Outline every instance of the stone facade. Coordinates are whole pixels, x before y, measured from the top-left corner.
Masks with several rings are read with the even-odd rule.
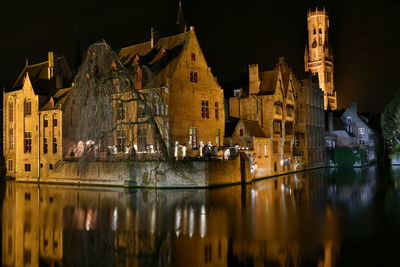
[[[308,36],[308,47],[306,46],[304,55],[305,71],[310,71],[314,74],[318,74],[319,78],[319,86],[324,93],[324,108],[333,110],[337,109],[337,98],[334,83],[334,72],[333,53],[329,41],[329,20],[327,12],[325,10],[320,10],[316,9],[315,11],[309,11],[307,14]]]
[[[259,167],[270,170],[270,174],[275,174],[283,172],[292,171],[296,169],[297,160],[293,156],[294,129],[296,118],[297,103],[296,102],[298,82],[291,70],[285,63],[283,58],[279,58],[279,62],[273,70],[269,71],[259,72],[257,64],[249,66],[249,88],[248,93],[242,90],[239,96],[229,98],[229,105],[230,115],[234,117],[257,122],[262,130],[265,136],[269,141],[267,154],[269,158],[267,165]]]
[[[82,146],[82,153],[91,153],[90,147],[99,149],[92,155],[95,160],[126,160],[126,147],[136,147],[137,151],[156,155],[154,138],[150,131],[142,131],[148,134],[139,138],[139,131],[136,125],[130,133],[126,127],[115,129],[104,150],[101,150],[101,140],[83,140],[76,131],[77,121],[85,119],[84,110],[71,98],[77,86],[64,88],[66,80],[71,81],[71,72],[62,57],[57,58],[55,54],[50,52],[48,61],[25,67],[13,88],[5,91],[3,107],[8,107],[4,115],[5,120],[3,134],[5,142],[4,153],[8,169],[7,176],[30,180],[40,178],[62,177],[62,161],[80,159],[76,149]],[[148,42],[120,49],[115,52],[124,67],[134,69],[135,89],[148,96],[150,89],[161,93],[163,106],[150,105],[157,115],[155,119],[170,150],[174,149],[174,144],[187,147],[189,155],[198,156],[202,144],[210,144],[218,148],[223,142],[225,118],[223,92],[206,61],[199,44],[193,26],[190,31],[157,40],[153,38]],[[139,109],[136,102],[122,102],[124,112],[132,114],[131,119],[138,120]],[[118,117],[118,102],[113,101],[109,116],[110,122],[135,123]],[[112,97],[127,100],[127,93],[117,93]],[[125,131],[123,140],[118,134],[121,130]],[[143,146],[136,140],[145,140]],[[208,181],[203,183],[209,185],[215,181]],[[73,179],[80,175],[74,174]],[[81,100],[86,97],[81,95]]]
[[[297,103],[297,116],[295,144],[295,153],[304,156],[304,167],[316,167],[324,165],[325,149],[324,137],[325,133],[324,110],[324,94],[318,86],[318,76],[310,74],[309,77],[301,81],[298,92]]]
[[[39,177],[47,174],[61,158],[61,153],[62,141],[61,137],[62,127],[61,105],[64,96],[68,89],[62,89],[70,80],[71,73],[63,57],[57,57],[54,52],[49,52],[48,60],[38,64],[26,65],[24,69],[11,89],[4,91],[3,96],[3,107],[7,107],[3,115],[4,122],[3,129],[4,144],[3,149],[7,170],[7,176],[16,177]]]

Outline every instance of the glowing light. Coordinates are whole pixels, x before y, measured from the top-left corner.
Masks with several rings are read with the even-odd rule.
[[[194,210],[191,206],[189,212],[189,236],[192,237],[194,232]]]
[[[115,207],[113,213],[112,220],[111,229],[114,231],[116,231],[118,224],[118,211],[117,207]]]
[[[203,238],[205,236],[206,230],[206,213],[204,205],[201,206],[200,221],[200,236]]]
[[[178,208],[175,213],[175,229],[176,235],[178,238],[180,234],[181,222],[181,216],[182,218],[181,210],[182,209]]]

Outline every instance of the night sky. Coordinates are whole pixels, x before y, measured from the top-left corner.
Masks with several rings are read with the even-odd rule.
[[[340,0],[326,1],[281,1],[253,0],[239,1],[225,0],[203,1],[183,0],[184,15],[189,24],[194,26],[205,56],[214,73],[220,82],[235,81],[246,71],[248,64],[259,63],[261,71],[272,69],[280,56],[284,56],[299,78],[304,76],[304,68],[303,55],[307,37],[306,13],[308,9],[325,6],[330,16],[330,40],[334,48],[335,76],[335,86],[338,93],[338,105],[343,108],[353,102],[358,102],[360,111],[378,112],[388,103],[396,90],[400,88],[397,84],[400,59],[400,24],[399,19],[400,1],[344,1]],[[75,62],[76,45],[78,37],[83,51],[92,43],[104,39],[115,49],[150,40],[150,27],[155,27],[162,37],[176,33],[176,20],[178,0],[165,0],[127,1],[115,0],[77,1],[73,0],[65,1],[40,1],[9,1],[0,9],[0,30],[2,38],[0,43],[1,63],[0,85],[9,87],[15,80],[25,64],[25,58],[29,58],[29,63],[36,63],[47,59],[47,51],[55,51],[64,55],[72,67]]]

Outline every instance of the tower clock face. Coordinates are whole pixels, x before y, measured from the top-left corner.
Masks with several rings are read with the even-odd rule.
[[[314,39],[314,42],[312,44],[312,48],[316,48],[317,47],[317,43]]]

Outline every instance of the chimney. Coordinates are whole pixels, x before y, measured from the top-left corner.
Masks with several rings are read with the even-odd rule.
[[[56,63],[56,56],[55,52],[49,51],[48,54],[48,78],[49,80],[53,78],[54,76],[54,71],[56,67],[55,65]]]
[[[358,114],[357,111],[357,103],[353,102],[350,107],[350,109],[354,114]]]
[[[249,94],[258,94],[259,92],[260,81],[259,78],[259,71],[258,64],[252,64],[248,66],[249,68]]]

